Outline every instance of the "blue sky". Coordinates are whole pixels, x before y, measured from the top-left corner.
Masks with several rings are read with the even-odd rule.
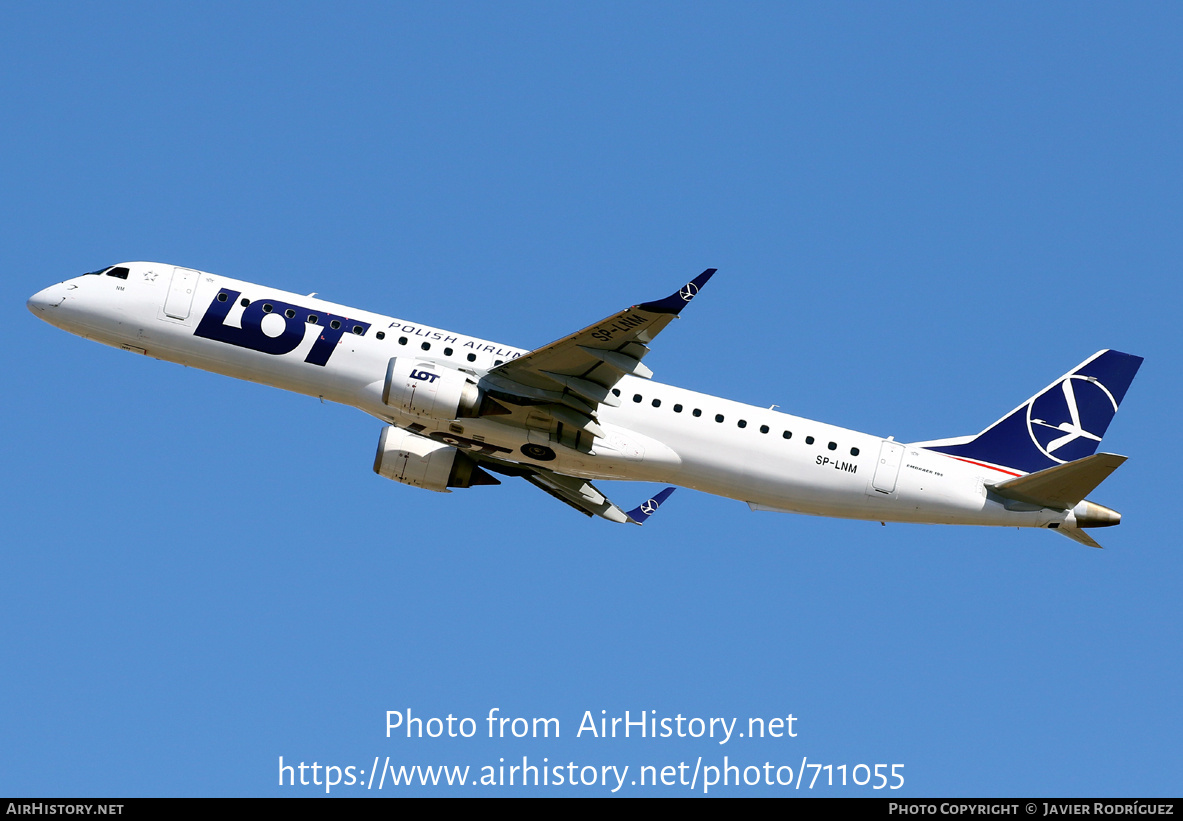
[[[904,764],[903,796],[1180,794],[1181,559],[1172,488],[1178,469],[1180,251],[1183,12],[1173,4],[217,4],[9,4],[0,9],[0,246],[7,441],[0,510],[7,529],[0,587],[0,793],[11,795],[318,795],[324,787],[278,787],[278,761],[371,769],[375,757],[406,765],[574,764],[578,767],[700,765]],[[357,411],[100,347],[36,321],[23,302],[43,286],[106,264],[139,258],[199,268],[520,346],[537,347],[636,302],[663,296],[707,266],[720,272],[646,359],[659,380],[906,441],[976,432],[1101,347],[1147,357],[1104,444],[1131,458],[1093,497],[1125,515],[1094,552],[1048,532],[860,523],[751,512],[743,504],[682,489],[644,529],[587,520],[522,482],[436,495],[386,481],[370,472],[380,425]],[[692,717],[797,717],[793,739],[597,739],[575,736],[585,711]],[[386,710],[479,719],[476,739],[386,738]],[[560,739],[487,739],[483,719],[494,706],[504,716],[559,718]],[[613,499],[628,507],[652,492],[648,485],[608,484]],[[527,788],[530,795],[607,795],[603,786]],[[716,789],[722,795],[799,794],[767,785]],[[688,794],[689,787],[624,786],[624,795]],[[888,792],[818,784],[813,794],[863,796]],[[515,789],[465,786],[426,794],[509,794]],[[333,795],[419,792],[340,786]]]

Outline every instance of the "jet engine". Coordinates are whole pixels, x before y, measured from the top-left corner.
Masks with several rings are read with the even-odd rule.
[[[374,471],[384,477],[410,485],[438,492],[449,492],[450,487],[466,488],[475,485],[495,485],[501,482],[480,468],[475,460],[455,448],[441,442],[392,426],[387,426],[382,432],[374,463]]]
[[[382,402],[413,416],[441,419],[455,419],[475,416],[479,414],[482,397],[474,378],[439,363],[404,357],[396,357],[389,360]]]

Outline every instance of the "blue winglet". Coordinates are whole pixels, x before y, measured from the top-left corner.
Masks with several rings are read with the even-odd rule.
[[[677,292],[663,299],[644,303],[638,306],[639,309],[654,313],[669,313],[677,315],[680,311],[699,291],[718,269],[709,268],[684,286]]]
[[[675,487],[667,487],[651,498],[642,503],[641,505],[627,513],[630,519],[637,524],[643,524],[668,498],[674,491]]]

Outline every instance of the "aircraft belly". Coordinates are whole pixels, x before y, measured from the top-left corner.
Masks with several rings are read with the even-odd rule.
[[[680,484],[713,494],[774,507],[790,507],[810,512],[823,507],[843,511],[840,515],[852,515],[852,511],[865,505],[862,481],[854,474],[818,466],[810,453],[801,452],[790,455],[770,455],[767,450],[748,447],[741,441],[736,441],[731,448],[720,448],[717,442],[702,439],[689,446],[678,443],[685,461],[678,478]]]
[[[828,458],[828,452],[810,448],[772,457],[767,450],[748,448],[738,441],[732,450],[721,449],[718,442],[678,443],[685,460],[677,480],[679,484],[713,494],[745,501],[756,508],[821,516],[879,521],[945,524],[1022,525],[1045,524],[1056,517],[1050,512],[1010,511],[987,500],[981,481],[974,472],[945,457],[909,448],[903,454],[893,494],[873,493],[869,487],[880,440],[865,436],[866,441],[859,440],[860,457],[848,462]]]

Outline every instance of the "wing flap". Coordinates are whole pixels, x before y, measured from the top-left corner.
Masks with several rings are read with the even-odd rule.
[[[589,414],[575,410],[566,405],[556,405],[552,404],[539,408],[543,411],[566,426],[582,431],[594,436],[604,438],[605,434],[603,430],[592,418]]]
[[[596,516],[619,523],[643,524],[668,498],[674,491],[673,487],[666,488],[634,509],[627,512],[612,502],[588,480],[490,457],[485,455],[475,457],[482,467],[494,472],[523,478],[546,493],[587,516]]]
[[[593,404],[606,404],[613,407],[619,407],[620,403],[619,399],[611,394],[610,386],[602,385],[580,377],[562,374],[543,370],[542,374]]]
[[[634,521],[623,510],[609,500],[587,480],[546,471],[524,477],[531,483],[589,516],[595,515],[613,522],[625,523]]]
[[[635,358],[627,353],[588,347],[580,344],[579,348],[586,353],[604,362],[623,373],[632,375],[647,379],[652,378],[653,373],[649,368],[642,364],[639,358]]]

